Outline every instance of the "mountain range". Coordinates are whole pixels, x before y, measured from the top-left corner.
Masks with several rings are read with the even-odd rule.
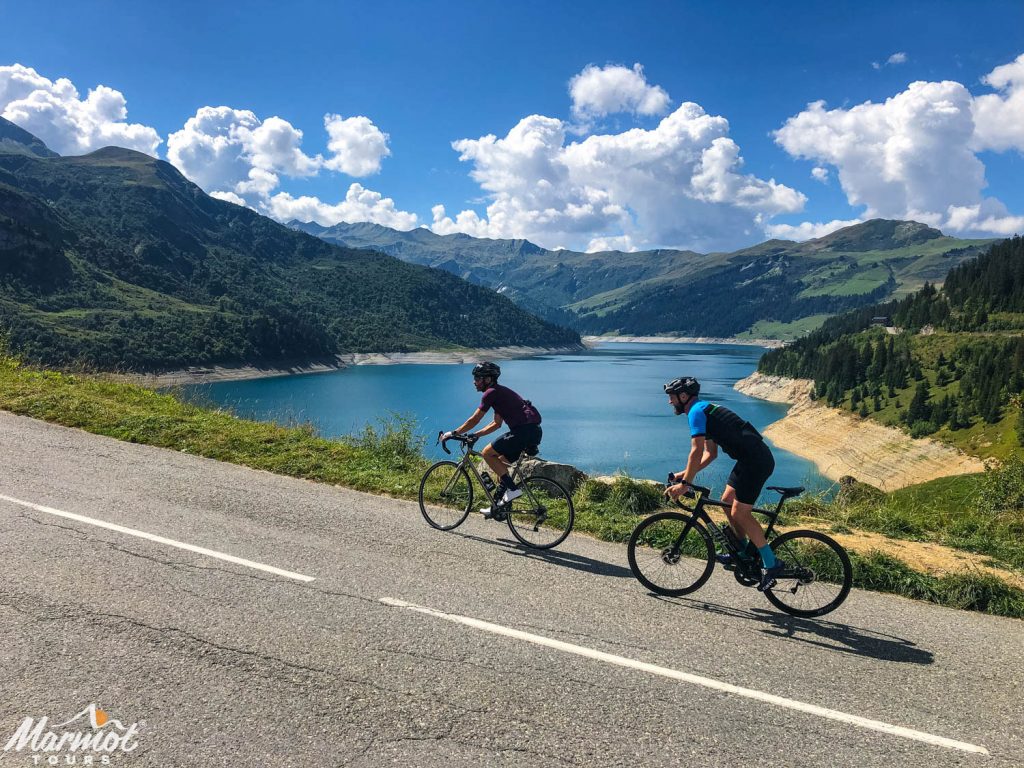
[[[131,150],[108,147],[80,157],[60,157],[33,135],[0,117],[0,325],[10,346],[30,359],[57,365],[82,363],[106,369],[164,370],[198,364],[264,363],[332,358],[337,353],[505,346],[565,346],[579,343],[579,334],[536,318],[503,296],[447,272],[411,264],[379,252],[337,246],[286,227],[249,209],[209,197],[168,163]]]
[[[294,221],[288,225],[336,244],[382,251],[406,261],[442,269],[478,284],[488,286],[544,318],[593,334],[792,337],[818,326],[826,317],[850,309],[908,294],[927,282],[940,283],[952,267],[983,252],[994,240],[966,240],[944,236],[940,231],[916,222],[875,219],[805,242],[771,240],[736,252],[703,254],[669,249],[634,252],[611,251],[594,253],[544,249],[526,240],[481,239],[462,234],[440,236],[424,228],[404,232],[371,223],[339,224],[330,227]]]

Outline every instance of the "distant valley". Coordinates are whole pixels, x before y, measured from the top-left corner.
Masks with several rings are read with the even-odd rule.
[[[794,338],[819,326],[830,315],[914,292],[926,282],[940,283],[951,268],[983,252],[994,240],[954,239],[920,223],[874,219],[803,243],[775,239],[736,252],[704,254],[673,250],[584,253],[564,250],[550,251],[525,240],[489,240],[460,234],[440,236],[424,228],[403,232],[371,223],[339,224],[331,227],[293,221],[288,225],[341,246],[375,249],[409,262],[439,268],[478,284],[488,286],[542,317],[588,334],[711,336],[744,336],[760,338]]]

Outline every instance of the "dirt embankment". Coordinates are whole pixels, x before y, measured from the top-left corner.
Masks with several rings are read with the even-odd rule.
[[[582,346],[572,346],[556,348],[544,348],[516,346],[487,349],[427,351],[407,353],[359,353],[340,355],[331,360],[313,363],[261,367],[251,366],[220,366],[198,367],[155,374],[109,374],[115,378],[129,381],[149,387],[165,387],[302,374],[330,372],[354,365],[441,364],[465,364],[485,359],[500,360],[580,351]]]
[[[813,461],[824,475],[836,480],[847,474],[886,491],[946,476],[984,471],[982,460],[964,454],[952,447],[930,439],[914,439],[900,431],[811,400],[813,382],[755,373],[734,385],[739,392],[762,399],[794,405],[783,419],[768,426],[763,433],[778,447]]]

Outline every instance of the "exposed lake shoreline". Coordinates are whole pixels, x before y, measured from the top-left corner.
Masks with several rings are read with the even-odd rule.
[[[949,445],[930,439],[914,439],[901,431],[838,409],[828,407],[811,399],[813,381],[765,375],[756,372],[734,384],[735,389],[749,396],[771,401],[789,403],[793,406],[784,418],[768,426],[762,433],[778,447],[814,462],[822,474],[834,481],[847,475],[886,491],[943,477],[984,471],[984,465],[980,459],[965,454]]]
[[[668,343],[691,344],[730,344],[752,346],[758,346],[772,349],[784,346],[784,341],[772,339],[740,339],[733,337],[692,337],[670,336],[584,336],[583,340],[586,345],[602,342],[621,343]]]
[[[581,351],[585,347],[580,344],[561,347],[547,348],[520,346],[507,346],[494,348],[382,353],[352,353],[321,361],[272,364],[264,366],[199,366],[159,373],[108,374],[112,377],[153,388],[255,379],[304,374],[334,372],[350,366],[413,364],[464,364],[485,359],[511,359]]]

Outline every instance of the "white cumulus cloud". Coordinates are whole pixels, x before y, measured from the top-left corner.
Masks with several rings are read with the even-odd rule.
[[[81,155],[111,145],[135,150],[155,156],[162,140],[156,130],[146,125],[127,123],[127,103],[122,93],[101,84],[90,90],[84,101],[72,82],[65,77],[52,81],[30,68],[16,63],[0,67],[0,115],[40,138],[53,150],[63,155]]]
[[[1001,151],[1012,149],[1024,152],[1024,54],[1020,54],[1014,62],[997,67],[982,80],[1000,93],[977,96],[974,101],[974,116],[976,129],[974,145],[977,149]]]
[[[260,120],[252,111],[235,109],[225,106],[199,108],[194,116],[187,120],[182,129],[169,135],[167,152],[169,161],[190,179],[209,192],[232,192],[253,204],[278,185],[279,173],[297,178],[317,173],[323,158],[306,155],[301,149],[302,132],[278,116]]]
[[[629,248],[674,247],[713,250],[746,244],[763,232],[763,223],[773,215],[801,211],[806,197],[779,183],[743,173],[739,148],[728,135],[728,122],[724,117],[708,115],[698,104],[685,103],[650,130],[636,128],[617,134],[599,134],[566,144],[567,125],[556,118],[534,115],[522,119],[503,139],[492,135],[452,142],[461,159],[474,164],[470,174],[490,197],[485,217],[467,209],[450,218],[441,206],[434,207],[433,231],[442,234],[458,231],[482,237],[525,237],[550,247],[566,243],[569,247],[599,249],[611,243],[628,244]]]
[[[827,183],[829,176],[829,169],[820,166],[816,166],[811,170],[811,175],[814,180],[824,183]]]
[[[416,214],[398,210],[392,198],[385,198],[382,194],[365,188],[358,183],[352,183],[344,199],[336,204],[325,203],[316,197],[306,196],[295,198],[286,192],[278,193],[269,199],[268,208],[270,215],[281,221],[296,219],[303,221],[314,221],[325,226],[331,226],[340,222],[357,222],[368,221],[401,230],[413,229],[418,223]]]
[[[908,55],[904,52],[896,52],[889,56],[886,63],[889,65],[902,64],[908,62]]]
[[[569,85],[573,113],[580,117],[602,116],[614,113],[626,112],[642,115],[659,115],[668,111],[670,104],[669,94],[659,86],[648,84],[641,65],[637,63],[631,69],[620,65],[611,65],[604,67],[589,65],[570,80]]]
[[[339,115],[330,114],[324,117],[324,124],[329,136],[328,148],[332,155],[325,163],[326,167],[353,176],[360,177],[370,175],[380,171],[382,160],[391,154],[387,144],[389,136],[380,130],[369,118],[362,116],[344,118]]]
[[[905,90],[881,103],[868,102],[848,108],[828,109],[822,100],[808,105],[807,109],[788,119],[775,135],[776,141],[791,155],[834,167],[850,205],[864,207],[863,218],[883,217],[915,220],[958,234],[1002,234],[1019,228],[1020,217],[1011,216],[999,200],[984,197],[985,167],[975,153],[980,147],[1004,148],[1024,146],[1024,130],[1019,122],[1005,125],[1024,105],[1018,101],[1024,76],[1024,58],[993,71],[985,81],[1003,92],[975,99],[964,85],[953,81],[911,83]]]
[[[850,220],[835,220],[823,223],[804,222],[798,225],[778,224],[771,224],[766,227],[766,234],[772,238],[801,241],[822,237],[842,228],[861,223],[862,219],[852,219]]]
[[[339,203],[326,202],[315,196],[295,196],[279,189],[282,177],[299,178],[316,175],[324,168],[357,177],[379,172],[382,159],[388,155],[387,136],[366,117],[343,118],[333,114],[326,115],[323,122],[328,134],[329,158],[306,154],[301,148],[303,133],[286,120],[275,116],[262,120],[249,110],[207,106],[199,109],[181,129],[168,137],[168,160],[213,197],[249,207],[282,221],[294,219],[313,221],[328,226],[341,222],[370,221],[399,229],[409,229],[417,225],[417,215],[397,209],[393,200],[353,182],[342,199]]]

